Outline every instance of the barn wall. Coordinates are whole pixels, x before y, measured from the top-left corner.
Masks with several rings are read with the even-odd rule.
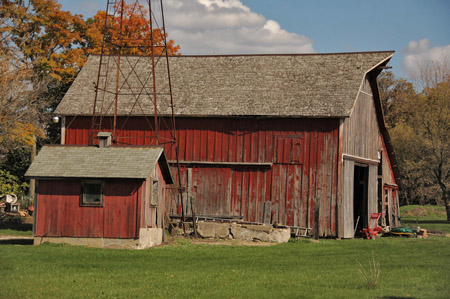
[[[350,117],[344,121],[344,138],[343,153],[350,155],[374,160],[378,160],[378,153],[380,146],[378,142],[380,134],[376,114],[375,106],[369,81],[366,78],[362,86]]]
[[[159,163],[157,163],[149,178],[143,183],[142,192],[141,215],[141,228],[150,228],[163,227],[163,219],[165,211],[165,200],[166,185],[160,168]],[[156,204],[152,203],[152,196],[154,196],[156,195],[158,199]],[[157,181],[157,185],[154,185],[154,181]]]
[[[369,175],[368,188],[368,215],[365,216],[369,218],[371,213],[380,212],[384,212],[381,208],[382,204],[386,201],[386,212],[389,206],[393,209],[395,199],[388,202],[387,198],[393,196],[391,191],[383,200],[384,194],[379,185],[383,186],[387,185],[395,184],[392,168],[389,161],[384,144],[382,134],[380,133],[372,87],[367,76],[362,85],[350,117],[343,122],[343,159],[353,162],[344,163],[343,190],[343,200],[345,201],[342,206],[349,207],[353,205],[353,189],[349,187],[353,185],[353,178],[352,171],[346,168],[353,168],[355,163],[366,164],[368,168]],[[351,226],[350,218],[346,218],[345,226],[343,235],[347,237],[353,234],[353,230],[354,222]],[[382,170],[379,174],[380,161],[381,157]],[[394,213],[398,216],[398,210]]]
[[[137,207],[139,206],[141,182],[128,180],[123,181],[109,180],[105,181],[104,200],[104,207],[80,207],[81,180],[40,180],[38,187],[37,214],[36,229],[35,236],[46,237],[88,237],[121,238],[135,238],[137,233],[138,215]]]
[[[400,214],[399,207],[399,198],[398,187],[395,180],[394,176],[391,170],[391,166],[389,158],[382,139],[380,137],[380,144],[383,144],[382,159],[382,193],[379,206],[380,212],[384,213],[384,217],[382,219],[382,225],[387,225],[395,227],[400,225],[400,221],[399,218]]]
[[[336,200],[339,119],[272,119],[250,118],[177,118],[177,139],[179,143],[179,158],[183,185],[189,185],[188,191],[194,198],[194,208],[197,215],[221,216],[226,215],[240,216],[249,221],[277,223],[306,227],[313,227],[313,213],[316,203],[320,204],[320,235],[336,235]],[[151,144],[151,131],[148,121],[143,117],[130,117],[126,123],[122,117],[118,121],[118,142],[137,145]],[[88,144],[90,121],[89,117],[67,117],[66,144]],[[177,198],[173,196],[167,202],[168,213],[179,212]],[[167,144],[164,149],[169,160],[175,160],[174,148]],[[162,141],[170,138],[170,130],[162,130],[160,136]],[[104,120],[105,127],[112,123],[108,118]]]

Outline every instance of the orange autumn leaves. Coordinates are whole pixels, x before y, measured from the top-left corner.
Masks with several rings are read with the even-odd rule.
[[[89,22],[88,34],[91,38],[91,42],[88,53],[100,54],[102,50],[102,40],[106,25],[106,41],[104,52],[106,54],[117,54],[120,47],[120,53],[127,55],[150,55],[152,50],[152,39],[153,39],[155,55],[162,55],[165,47],[163,30],[156,28],[151,29],[148,19],[148,11],[141,5],[134,3],[129,5],[125,2],[119,2],[114,7],[116,14],[107,16],[105,11],[99,11]],[[167,53],[170,55],[180,55],[179,51],[180,47],[172,40],[167,39]],[[124,16],[121,18],[122,10]]]
[[[94,17],[85,21],[81,15],[73,15],[69,12],[62,10],[62,6],[55,0],[30,0],[27,5],[22,1],[3,0],[0,9],[0,31],[3,50],[10,50],[8,54],[17,55],[18,60],[30,62],[33,66],[36,75],[42,77],[47,75],[63,83],[71,82],[84,64],[89,54],[101,54],[106,13],[99,10]],[[117,1],[116,11],[120,12],[123,6],[123,14],[122,23],[119,14],[108,18],[107,27],[107,40],[111,42],[105,47],[105,54],[117,54],[116,48],[111,43],[121,46],[121,54],[136,55],[151,55],[151,30],[148,19],[148,11],[141,5],[134,3],[130,5],[125,2]],[[153,28],[153,36],[155,55],[161,55],[164,48],[164,37],[160,28]],[[179,55],[179,48],[173,40],[167,40],[167,51],[169,55]]]
[[[51,113],[85,63],[88,55],[101,53],[106,13],[99,10],[94,17],[86,20],[81,16],[62,10],[62,6],[55,0],[0,0],[0,81],[0,156],[12,149],[33,144],[34,136],[43,137],[44,129],[47,130]],[[114,44],[121,44],[121,54],[134,55],[151,55],[151,30],[148,19],[148,12],[140,5],[123,3],[123,13],[122,24],[118,15],[113,18],[108,18],[107,40]],[[155,54],[163,54],[164,36],[159,28],[153,28],[153,35]],[[172,55],[179,55],[179,47],[171,40],[167,40],[167,54]],[[117,48],[106,46],[105,54],[117,54]],[[118,9],[122,9],[122,1],[117,1]]]

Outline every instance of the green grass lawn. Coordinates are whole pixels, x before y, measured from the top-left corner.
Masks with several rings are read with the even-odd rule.
[[[306,239],[268,247],[250,247],[203,245],[195,245],[187,241],[179,240],[168,246],[139,251],[97,249],[63,245],[46,244],[38,246],[0,245],[0,297],[5,298],[80,298],[268,298],[384,298],[403,297],[426,298],[450,298],[450,238],[436,237],[425,240],[388,237],[372,241],[359,239],[351,240],[321,240],[318,244]],[[367,267],[373,253],[380,265],[381,273],[378,284],[374,289],[367,289],[359,271],[358,262]]]
[[[450,234],[450,224],[447,220],[445,209],[443,206],[434,206],[428,205],[424,206],[414,205],[407,206],[400,207],[401,222],[403,226],[419,226],[428,230],[441,231],[445,233]]]
[[[32,236],[32,224],[28,224],[10,223],[0,223],[0,236],[6,236],[4,235],[11,236]]]

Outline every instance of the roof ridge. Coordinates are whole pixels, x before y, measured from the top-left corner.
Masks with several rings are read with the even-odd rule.
[[[276,57],[285,56],[312,56],[343,55],[351,55],[366,54],[395,53],[395,50],[381,50],[379,51],[367,51],[345,52],[338,52],[316,53],[258,53],[236,54],[199,54],[177,55],[169,55],[170,58],[197,57],[202,58],[213,57],[211,58],[220,57],[268,57],[272,56]],[[152,56],[132,55],[123,55],[129,57],[150,57]],[[88,56],[100,56],[100,54],[91,54]],[[106,56],[117,56],[115,55],[103,55]]]

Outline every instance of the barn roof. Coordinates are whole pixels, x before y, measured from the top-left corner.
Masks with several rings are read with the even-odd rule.
[[[289,117],[349,117],[365,74],[380,65],[385,65],[393,55],[392,51],[327,54],[200,56],[175,56],[169,58],[176,116],[256,116]],[[126,56],[121,58],[120,93],[118,103],[118,115],[153,115],[153,108],[152,100],[141,95],[137,99],[129,93],[140,89],[132,85],[145,77],[151,87],[151,60],[147,57],[136,57]],[[100,60],[100,56],[90,56],[85,65],[61,102],[55,112],[61,115],[92,115],[98,69]],[[107,92],[99,96],[99,100],[104,98],[102,114],[112,115],[115,85],[116,57],[104,57],[103,69],[109,67],[108,76],[100,78],[100,86],[104,86],[107,78]],[[158,61],[156,73],[157,85],[161,91],[167,90],[168,82],[164,73],[166,69],[165,60]],[[167,95],[160,94],[158,99],[160,115],[170,114]],[[130,66],[135,66],[135,74]],[[127,84],[122,78],[128,78]]]
[[[33,178],[117,178],[144,179],[148,178],[158,162],[160,164],[163,175],[167,183],[172,183],[172,179],[163,149],[159,147],[116,147],[100,148],[92,146],[44,146],[27,171],[25,176]]]

